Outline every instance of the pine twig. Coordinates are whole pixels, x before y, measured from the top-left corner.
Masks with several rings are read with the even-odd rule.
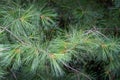
[[[79,73],[84,76],[90,80],[91,80],[91,78],[83,73],[79,71],[68,65],[62,62],[63,64],[64,65],[70,69],[77,73]]]
[[[24,43],[21,39],[20,39],[14,34],[9,30],[6,28],[0,26],[0,28],[1,28],[9,33],[19,41],[19,42]]]
[[[12,74],[14,79],[17,80],[17,78],[14,72],[10,69],[9,69]]]

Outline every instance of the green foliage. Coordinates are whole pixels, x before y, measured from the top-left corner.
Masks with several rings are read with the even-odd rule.
[[[57,15],[54,11],[50,9],[45,9],[47,10],[41,10],[40,17],[41,24],[45,29],[49,29],[52,25],[54,27],[56,24],[55,20],[57,16]]]
[[[63,0],[65,1],[57,0],[26,0],[1,0],[0,7],[0,79],[3,80],[43,80],[116,80],[120,78],[120,48],[119,31],[117,30],[120,24],[119,21],[120,21],[119,14],[120,13],[119,6],[119,0],[108,1],[109,3],[106,2],[106,0],[97,0],[93,1],[87,0]],[[113,29],[109,34],[103,29]],[[111,35],[113,31],[115,35]]]

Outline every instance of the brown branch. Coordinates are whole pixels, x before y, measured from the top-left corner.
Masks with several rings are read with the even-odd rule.
[[[91,78],[83,73],[79,71],[76,69],[75,69],[72,67],[62,62],[64,66],[65,66],[77,73],[79,73],[84,76],[88,79],[91,80]]]
[[[101,30],[112,31],[110,30],[115,31],[120,31],[120,28],[116,27],[112,28],[92,28],[92,30],[96,30],[94,29],[99,30]]]
[[[14,80],[17,80],[16,74],[10,69],[8,70],[12,73]]]
[[[1,28],[9,33],[20,42],[24,44],[25,43],[14,34],[9,30],[6,28],[0,26],[0,28]]]

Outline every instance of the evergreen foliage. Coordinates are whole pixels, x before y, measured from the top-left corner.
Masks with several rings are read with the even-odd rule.
[[[0,80],[119,80],[120,78],[120,39],[119,41],[120,33],[120,0],[1,0],[0,5]]]

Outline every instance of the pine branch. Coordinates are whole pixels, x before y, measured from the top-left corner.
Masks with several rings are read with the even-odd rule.
[[[15,73],[10,69],[8,70],[12,73],[14,80],[18,80]]]
[[[63,62],[64,65],[75,72],[75,73],[79,73],[87,78],[87,79],[92,80],[90,77],[79,71],[75,69],[64,63]]]
[[[20,42],[23,44],[25,44],[23,41],[14,34],[9,30],[5,27],[5,28],[1,26],[0,27],[1,28],[9,33]]]

